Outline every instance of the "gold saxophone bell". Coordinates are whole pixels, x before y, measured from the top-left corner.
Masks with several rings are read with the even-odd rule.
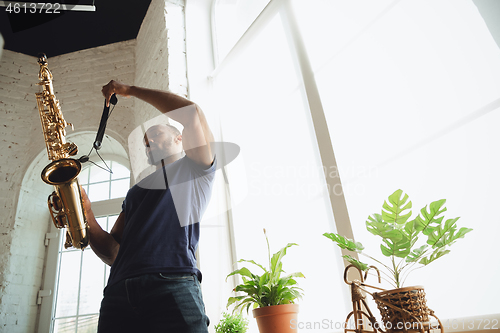
[[[77,154],[77,146],[73,143],[65,141],[65,128],[72,125],[64,120],[59,103],[54,94],[52,82],[52,74],[48,68],[47,58],[44,54],[40,54],[37,59],[40,67],[38,84],[42,86],[42,91],[36,94],[36,98],[49,160],[54,161],[46,166],[42,172],[42,180],[46,183],[54,186],[55,190],[48,198],[49,211],[55,226],[59,228],[67,228],[65,248],[73,246],[82,250],[89,244],[88,233],[89,227],[85,215],[83,202],[77,177],[81,170],[81,163],[77,160],[68,157]]]
[[[55,161],[46,166],[42,172],[41,177],[44,182],[54,186],[55,190],[48,198],[48,205],[54,225],[58,228],[68,227],[67,238],[65,244],[65,249],[72,245],[76,248],[83,250],[88,244],[88,226],[85,218],[79,183],[77,178],[81,170],[81,163],[77,160],[68,158]],[[82,224],[78,221],[84,221]]]

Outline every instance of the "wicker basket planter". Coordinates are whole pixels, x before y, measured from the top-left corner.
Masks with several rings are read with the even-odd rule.
[[[473,229],[463,227],[459,229],[455,222],[460,218],[445,219],[441,214],[447,210],[445,206],[446,199],[436,200],[422,208],[417,216],[412,219],[412,204],[407,195],[401,190],[397,190],[383,203],[381,212],[370,215],[365,223],[368,231],[382,240],[380,248],[383,255],[389,259],[390,263],[386,264],[364,252],[364,246],[360,243],[336,233],[323,233],[325,237],[329,238],[341,248],[352,253],[361,254],[382,265],[388,270],[387,276],[394,286],[399,289],[378,292],[372,294],[381,313],[384,324],[390,331],[398,330],[398,325],[426,324],[430,329],[434,329],[429,323],[429,316],[435,317],[442,332],[443,328],[439,320],[426,305],[425,294],[422,287],[414,287],[402,288],[404,281],[410,272],[417,268],[426,266],[450,252],[449,247]],[[368,270],[375,269],[380,283],[381,278],[377,268],[361,261],[356,257],[345,254],[343,258],[359,270],[360,278],[358,284],[359,288],[366,287],[381,290],[381,288],[370,286],[364,283],[366,279]],[[362,301],[353,298],[353,314],[356,319],[360,319],[357,313],[363,308]],[[344,274],[344,281],[352,286],[356,284],[354,280],[348,281]],[[399,329],[403,331],[410,329],[404,327]]]
[[[421,331],[426,329],[429,324],[429,315],[434,314],[426,305],[425,293],[422,286],[413,286],[404,288],[389,290],[373,293],[373,297],[381,314],[383,323],[388,331]]]

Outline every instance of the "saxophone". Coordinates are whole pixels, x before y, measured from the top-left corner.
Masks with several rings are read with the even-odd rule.
[[[41,177],[44,182],[54,186],[54,191],[47,199],[50,214],[54,224],[58,229],[67,227],[65,248],[74,247],[82,250],[89,244],[88,231],[89,227],[86,218],[79,183],[77,178],[81,170],[81,163],[77,160],[69,157],[76,154],[78,150],[74,143],[66,142],[65,135],[65,127],[73,125],[65,121],[58,101],[54,94],[52,82],[52,74],[48,68],[47,58],[45,54],[40,54],[37,59],[40,66],[38,85],[42,85],[42,91],[36,94],[36,98],[49,160],[53,161],[43,169]]]

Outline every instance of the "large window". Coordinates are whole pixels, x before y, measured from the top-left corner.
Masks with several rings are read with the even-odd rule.
[[[82,251],[74,248],[64,249],[65,232],[60,231],[58,241],[50,245],[55,251],[49,247],[49,255],[55,255],[58,259],[57,267],[55,295],[53,304],[43,303],[43,306],[52,306],[51,327],[53,333],[86,333],[95,332],[97,328],[98,316],[103,291],[109,275],[109,266],[105,265],[93,252],[89,247]],[[115,161],[107,161],[90,166],[83,169],[79,176],[79,182],[89,195],[97,221],[102,228],[109,232],[113,226],[120,210],[120,203],[128,190],[130,182],[130,173],[127,167]],[[112,170],[112,174],[106,170],[108,166]],[[48,265],[47,269],[54,269]]]
[[[449,255],[428,267],[414,272],[406,284],[425,285],[429,305],[441,319],[500,313],[500,306],[491,295],[499,294],[500,263],[489,256],[478,255],[475,249],[481,244],[481,253],[496,253],[495,237],[500,231],[495,212],[500,178],[494,166],[500,162],[498,151],[499,134],[494,125],[499,123],[500,52],[474,3],[469,0],[409,1],[302,1],[272,0],[252,24],[239,22],[233,31],[216,29],[216,41],[228,40],[226,51],[219,50],[218,64],[212,74],[215,98],[224,140],[240,144],[242,154],[226,168],[232,205],[236,259],[251,259],[265,263],[267,250],[262,229],[267,228],[272,252],[292,241],[301,246],[289,250],[284,267],[288,272],[302,271],[308,279],[301,282],[306,295],[301,304],[300,320],[305,322],[342,321],[350,310],[350,297],[342,280],[342,267],[338,251],[321,233],[335,231],[347,224],[356,239],[378,253],[377,239],[366,231],[365,222],[368,215],[379,211],[385,198],[399,187],[408,193],[417,209],[432,201],[446,198],[450,218],[460,216],[459,224],[475,229],[455,245]],[[215,24],[222,26],[235,19],[227,8],[232,4],[244,7],[241,1],[216,1]],[[485,283],[477,284],[477,267],[488,267]],[[330,187],[332,174],[342,180],[342,187]],[[350,212],[347,219],[336,218],[339,209]],[[337,205],[343,196],[346,204]],[[241,26],[250,27],[242,33]]]
[[[329,278],[329,289],[318,283],[317,279],[335,276],[339,256],[331,256],[325,261],[319,259],[326,253],[332,253],[331,243],[317,241],[314,245],[310,242],[329,229],[334,220],[326,198],[326,188],[322,179],[323,172],[316,143],[312,134],[312,125],[308,117],[305,96],[300,88],[300,82],[289,50],[281,16],[277,14],[247,47],[243,55],[229,65],[216,79],[215,86],[220,95],[217,99],[220,109],[225,111],[221,115],[221,125],[225,140],[237,143],[241,148],[241,164],[228,166],[230,192],[242,198],[232,206],[236,252],[239,259],[252,259],[264,265],[267,261],[267,247],[263,229],[267,230],[272,254],[289,243],[298,243],[298,247],[291,248],[284,260],[284,269],[288,272],[302,272],[307,278],[299,281],[306,293],[300,315],[311,317],[325,317],[331,312],[345,313],[344,302],[337,302],[329,307],[316,307],[322,298],[334,299],[342,293],[342,285]],[[245,126],[234,126],[244,119]]]

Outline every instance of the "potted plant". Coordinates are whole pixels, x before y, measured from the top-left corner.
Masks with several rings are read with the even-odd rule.
[[[393,326],[398,322],[405,322],[415,317],[420,321],[428,321],[427,315],[433,313],[426,308],[423,288],[419,286],[403,288],[404,282],[410,272],[417,268],[426,266],[450,252],[449,247],[457,240],[463,237],[473,229],[463,227],[459,229],[456,224],[459,217],[447,219],[443,224],[445,208],[445,199],[435,201],[425,206],[415,218],[411,219],[411,213],[412,204],[407,194],[404,194],[402,190],[396,190],[383,204],[381,214],[371,214],[366,222],[367,231],[381,238],[381,251],[384,256],[389,258],[389,264],[385,264],[381,261],[363,252],[364,248],[362,244],[334,233],[328,233],[322,234],[333,241],[340,247],[367,257],[384,267],[386,272],[382,271],[385,277],[396,289],[375,293],[373,295],[385,324]],[[344,255],[343,258],[360,270],[365,271],[369,270],[369,265],[349,255]],[[404,304],[416,309],[410,311]],[[417,309],[420,303],[422,307]],[[401,307],[406,309],[400,311]]]
[[[227,313],[222,313],[223,317],[215,327],[215,333],[245,333],[248,328],[248,320],[241,315],[241,313],[235,313],[231,314]]]
[[[271,258],[269,243],[265,228],[264,231],[268,249],[269,265],[268,269],[252,260],[240,260],[237,262],[247,262],[259,267],[262,271],[261,275],[252,273],[248,268],[243,267],[230,273],[226,278],[235,275],[241,275],[243,283],[235,287],[233,291],[245,294],[228,298],[227,308],[234,303],[235,305],[233,312],[237,310],[241,311],[246,307],[247,313],[251,305],[253,308],[253,316],[256,318],[260,333],[272,333],[291,332],[291,320],[297,320],[298,305],[294,304],[296,300],[302,297],[303,293],[302,289],[298,287],[295,278],[299,277],[304,278],[303,274],[299,272],[289,274],[283,276],[282,259],[286,254],[287,249],[298,244],[293,243],[289,243],[277,252]]]

